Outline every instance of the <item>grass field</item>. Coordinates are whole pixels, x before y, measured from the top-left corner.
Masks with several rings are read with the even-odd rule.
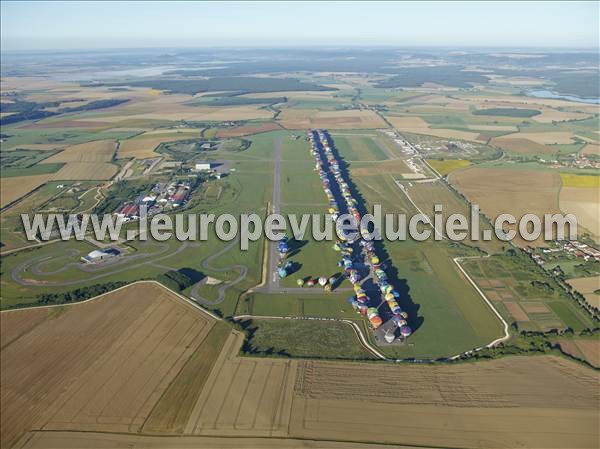
[[[372,355],[359,344],[358,339],[350,325],[342,322],[330,321],[332,322],[300,320],[284,320],[254,319],[246,324],[250,330],[250,337],[246,344],[246,353],[264,355],[274,354],[293,357],[341,359],[373,359]]]
[[[384,260],[389,260],[394,269],[391,273],[391,282],[401,294],[399,305],[409,313],[409,323],[415,330],[408,345],[381,348],[385,353],[391,356],[404,358],[417,357],[433,358],[452,355],[480,345],[488,343],[501,335],[501,324],[474,290],[466,282],[451,259],[457,255],[452,248],[444,242],[418,242],[408,239],[404,241],[384,241],[385,253]],[[353,179],[368,205],[381,204],[383,213],[403,214],[414,214],[414,208],[396,185],[391,177],[383,177],[372,175],[355,177]]]
[[[577,306],[574,301],[565,294],[560,286],[526,255],[522,254],[517,256],[499,255],[487,259],[463,261],[464,267],[508,322],[516,322],[520,330],[547,331],[553,329],[563,329],[570,327],[577,332],[594,325],[589,316]]]
[[[336,146],[340,153],[348,162],[355,161],[378,161],[387,159],[386,155],[378,145],[374,138],[370,136],[352,135],[339,135],[333,134],[332,137],[334,138]]]

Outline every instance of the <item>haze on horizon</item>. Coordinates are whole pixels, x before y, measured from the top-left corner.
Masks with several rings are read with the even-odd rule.
[[[384,45],[410,47],[421,46],[599,48],[599,2],[309,2],[20,2],[6,1],[1,3],[1,25],[2,51],[162,47],[259,46],[267,47],[332,45]]]

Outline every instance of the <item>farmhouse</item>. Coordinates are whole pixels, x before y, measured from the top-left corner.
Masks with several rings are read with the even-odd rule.
[[[82,262],[87,263],[98,263],[105,260],[113,258],[121,254],[119,250],[115,248],[106,248],[99,250],[95,250],[91,252],[85,256],[81,258]]]

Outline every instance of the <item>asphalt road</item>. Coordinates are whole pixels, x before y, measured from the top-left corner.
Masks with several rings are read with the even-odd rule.
[[[274,140],[274,164],[273,189],[271,207],[272,208],[271,212],[275,214],[280,214],[281,194],[281,158],[282,138],[280,137]],[[267,292],[272,293],[281,291],[280,286],[280,280],[277,271],[277,267],[279,260],[279,254],[276,242],[271,241],[269,244],[269,256],[267,283],[265,288]]]

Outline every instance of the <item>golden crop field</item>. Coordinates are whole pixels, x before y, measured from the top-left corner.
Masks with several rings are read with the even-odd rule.
[[[482,213],[494,220],[498,215],[506,213],[513,215],[518,221],[523,215],[531,213],[536,215],[542,219],[544,214],[551,214],[560,213],[558,195],[561,185],[559,173],[539,170],[513,170],[509,168],[492,168],[472,167],[449,174],[449,182],[473,204],[478,204]],[[517,235],[514,242],[522,245],[543,244],[543,235],[535,242],[526,242]],[[506,226],[506,230],[516,230],[516,226]]]
[[[428,159],[427,162],[439,173],[444,176],[455,170],[467,167],[472,164],[469,160],[457,159],[448,159],[444,160],[432,159]]]
[[[589,188],[600,189],[600,175],[583,175],[567,173],[560,173],[561,178],[563,187],[584,187]]]
[[[600,340],[596,339],[578,338],[572,338],[574,339],[562,340],[557,341],[558,344],[563,352],[581,360],[585,360],[591,365],[596,368],[600,368]]]
[[[297,376],[290,431],[295,437],[361,441],[367,429],[377,429],[368,433],[371,441],[400,443],[417,446],[454,447],[592,447],[598,436],[597,424],[598,373],[569,361],[555,357],[513,357],[495,361],[453,366],[386,366],[309,361],[301,363]]]
[[[591,143],[587,143],[589,144],[586,144],[582,151],[582,154],[587,155],[593,155],[600,156],[600,144]]]
[[[3,207],[15,201],[51,179],[52,179],[52,175],[46,174],[41,175],[0,178],[0,188],[1,194],[0,207]]]
[[[116,141],[112,140],[97,140],[67,147],[59,153],[52,156],[44,161],[44,163],[77,162],[108,162],[112,160],[115,151],[117,147]]]
[[[191,139],[199,137],[199,129],[197,134],[188,132],[166,131],[162,134],[157,133],[153,134],[146,133],[124,140],[120,141],[117,154],[119,159],[135,158],[138,159],[150,158],[160,156],[154,151],[161,143],[174,141]]]
[[[479,134],[470,132],[450,129],[435,128],[431,128],[426,121],[419,117],[409,117],[389,116],[389,115],[385,117],[395,128],[402,132],[407,132],[415,134],[422,134],[451,139],[457,139],[473,141],[477,141]]]
[[[33,429],[138,432],[171,382],[208,335],[215,321],[156,283],[138,283],[87,302],[59,307],[1,312],[3,348],[0,352],[2,381],[0,388],[1,447],[11,447],[23,433]]]
[[[549,132],[519,132],[501,137],[508,139],[512,138],[527,139],[543,145],[558,144],[568,144],[573,143],[573,133],[569,131],[553,131]]]
[[[113,177],[118,172],[118,167],[113,164],[105,162],[68,162],[57,172],[50,176],[52,180],[107,180]]]
[[[553,356],[517,357],[478,363],[430,366],[352,363],[239,356],[243,335],[214,320],[155,283],[139,283],[83,303],[60,307],[2,312],[2,351],[1,419],[3,447],[9,447],[20,439],[20,448],[58,447],[75,449],[93,443],[106,446],[190,448],[205,444],[211,447],[306,447],[306,440],[312,440],[316,447],[366,448],[372,443],[418,446],[495,447],[589,447],[597,437],[598,373],[568,360]],[[378,430],[365,434],[364,428]]]
[[[569,279],[566,281],[570,285],[584,296],[587,303],[596,308],[600,308],[600,293],[596,292],[600,290],[600,276],[591,276],[593,277],[588,277]]]
[[[281,113],[278,118],[279,123],[284,127],[290,129],[308,129],[317,128],[340,129],[366,129],[387,128],[386,123],[372,111],[368,110],[357,110],[323,111],[308,109],[293,109],[285,108]]]
[[[491,140],[491,144],[505,150],[522,154],[551,154],[556,151],[551,147],[528,139],[513,137],[503,136],[494,138]],[[518,136],[518,132],[517,134],[511,134],[508,136]]]

